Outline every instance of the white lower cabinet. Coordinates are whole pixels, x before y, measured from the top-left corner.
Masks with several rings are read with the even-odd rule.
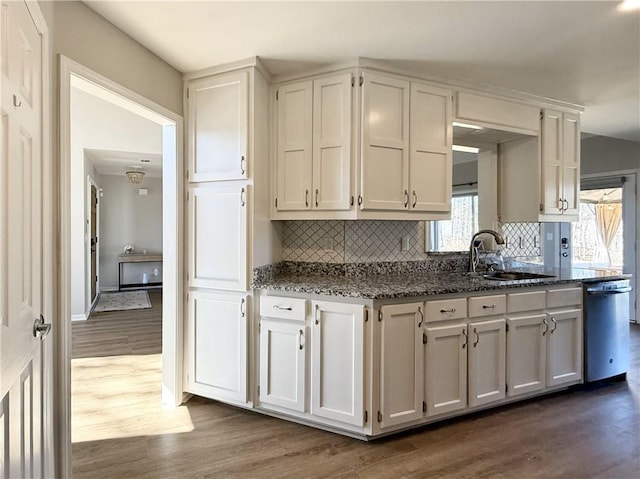
[[[437,326],[425,328],[426,338],[425,383],[426,412],[428,416],[446,413],[462,409],[467,406],[467,326],[463,322],[452,325]]]
[[[578,381],[582,378],[582,367],[583,363],[582,350],[583,345],[582,338],[582,309],[569,309],[571,310],[549,311],[550,329],[547,340],[547,386],[555,386]]]
[[[247,402],[247,296],[201,291],[191,291],[188,295],[188,363],[187,386],[188,391],[208,398],[238,401],[243,403]]]
[[[364,422],[364,305],[358,305],[321,301],[312,301],[311,307],[311,414],[316,417],[329,419],[356,426],[363,426]]]
[[[381,416],[380,427],[384,428],[419,419],[422,415],[423,393],[423,335],[422,324],[424,320],[424,311],[422,303],[404,304],[383,306],[380,311],[380,404]]]
[[[470,323],[468,327],[469,344],[468,349],[468,401],[470,407],[478,406],[505,398],[506,358],[506,322],[504,318],[485,321]]]
[[[512,396],[539,391],[545,388],[545,372],[547,343],[545,338],[548,327],[545,313],[508,317],[507,322],[509,328],[507,344],[507,374],[508,396]]]

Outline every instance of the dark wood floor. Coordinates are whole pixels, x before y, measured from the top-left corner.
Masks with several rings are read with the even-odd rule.
[[[279,420],[200,398],[193,398],[179,410],[186,411],[194,429],[189,432],[150,435],[73,444],[74,477],[83,478],[300,478],[569,478],[636,479],[640,477],[640,326],[632,325],[632,365],[625,382],[617,382],[589,388],[582,387],[548,397],[503,407],[368,443]],[[135,351],[141,342],[121,324],[114,345],[129,344],[129,351]],[[89,340],[78,337],[78,348],[86,348]]]

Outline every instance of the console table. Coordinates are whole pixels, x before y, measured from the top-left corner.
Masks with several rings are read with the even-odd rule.
[[[135,288],[146,287],[161,286],[163,282],[133,283],[122,283],[123,269],[124,265],[128,263],[138,263],[157,262],[162,263],[163,259],[162,253],[133,253],[129,254],[120,254],[118,257],[118,292],[124,288]]]

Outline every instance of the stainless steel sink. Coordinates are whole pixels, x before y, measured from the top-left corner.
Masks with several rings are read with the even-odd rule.
[[[527,272],[511,271],[495,271],[483,275],[483,278],[491,280],[504,281],[509,281],[526,280],[535,279],[552,278],[556,276],[551,275],[532,273]]]

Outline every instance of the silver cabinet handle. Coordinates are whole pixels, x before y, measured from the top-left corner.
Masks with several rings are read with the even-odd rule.
[[[543,323],[545,326],[545,328],[542,334],[544,337],[546,334],[549,330],[549,325],[546,319],[547,318],[543,319]]]
[[[245,167],[245,156],[241,156],[240,165],[241,174],[243,174],[243,176],[246,172]]]
[[[305,207],[309,207],[309,191],[307,188],[305,191]]]
[[[556,331],[557,327],[557,322],[555,318],[553,317],[551,317],[551,321],[553,322],[554,326],[554,328],[549,332],[552,334]]]
[[[409,203],[409,195],[408,190],[404,190],[404,199],[405,197],[404,207],[407,208]]]
[[[42,340],[50,333],[52,327],[51,323],[46,323],[44,318],[41,313],[40,316],[35,319],[33,327],[33,336]]]
[[[474,328],[473,331],[476,337],[476,339],[474,343],[473,342],[473,347],[475,348],[479,342],[480,338],[479,334],[476,328]]]
[[[412,193],[413,199],[412,208],[415,208],[417,204],[417,195],[415,190],[413,190]]]
[[[563,203],[564,207],[563,211],[567,211],[568,209],[568,200],[564,199],[563,198]]]
[[[447,313],[455,313],[456,311],[455,307],[450,309],[441,309],[440,311],[442,314]]]
[[[495,309],[496,305],[494,304],[490,305],[483,305],[482,308],[485,309]]]
[[[273,305],[273,309],[284,311],[292,311],[292,307],[288,306],[282,307],[284,306],[277,305]]]
[[[319,189],[316,189],[315,192],[315,206],[318,207],[319,205],[318,201]]]
[[[302,350],[304,346],[303,341],[303,337],[304,333],[302,329],[300,329],[299,332],[299,349]]]
[[[468,336],[466,330],[467,329],[463,329],[462,331],[463,337],[464,335],[465,340],[462,346],[463,349],[466,348],[468,341]]]
[[[244,206],[246,205],[245,196],[245,188],[243,188],[242,187],[240,196],[241,206],[245,207]]]
[[[418,307],[418,314],[420,314],[421,318],[418,324],[418,328],[420,328],[424,322],[425,317],[421,307]]]
[[[319,323],[319,319],[318,315],[319,311],[319,305],[316,304],[315,307],[314,317],[315,319],[315,324],[318,325]]]
[[[245,306],[246,302],[245,298],[243,298],[241,299],[240,308],[241,316],[243,319],[246,315],[246,310]]]

